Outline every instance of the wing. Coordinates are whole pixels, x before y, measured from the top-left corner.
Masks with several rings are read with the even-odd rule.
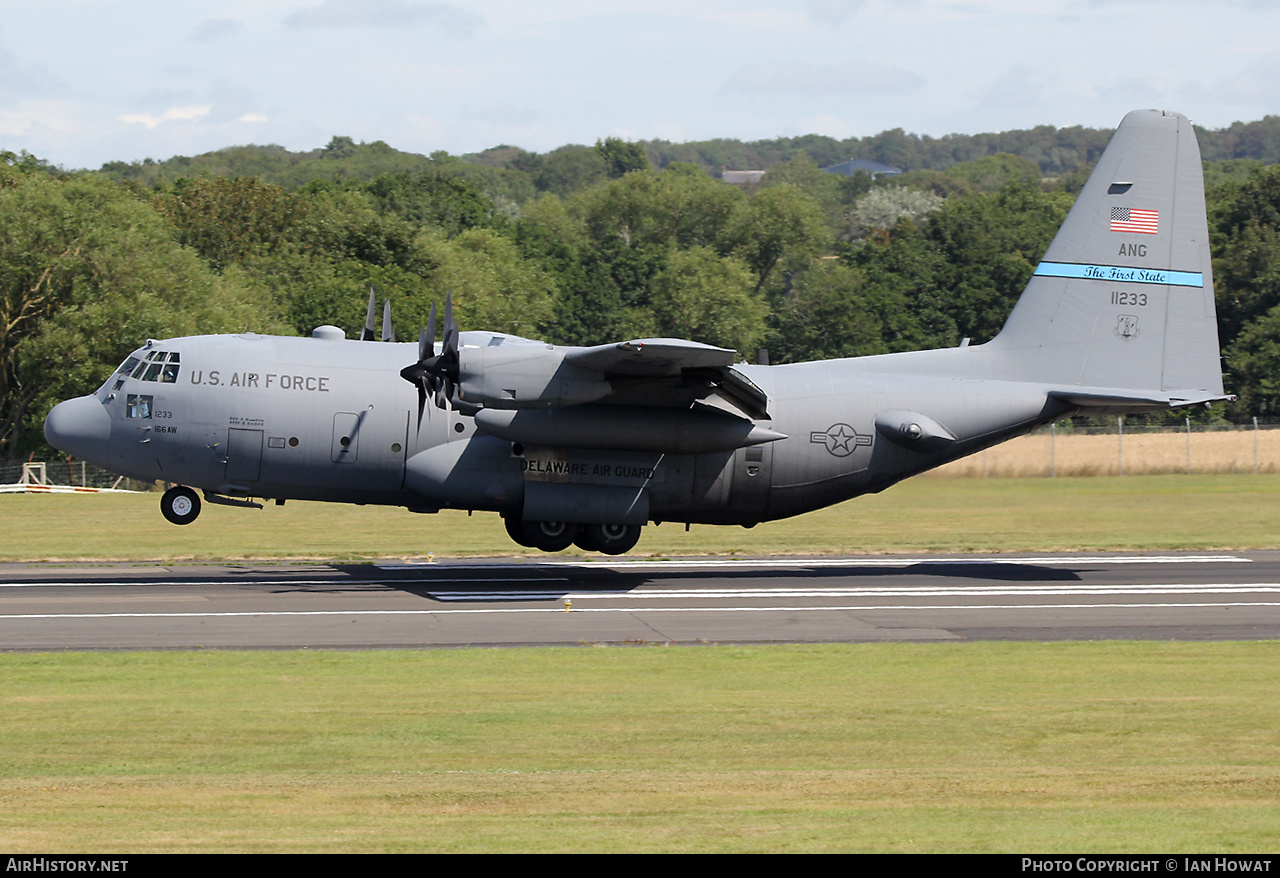
[[[641,404],[659,394],[669,394],[669,404],[684,404],[686,396],[700,399],[712,393],[722,396],[749,417],[758,420],[769,420],[767,395],[752,381],[733,367],[736,351],[682,339],[656,338],[633,340],[619,343],[572,349],[565,354],[565,363],[603,373],[612,382],[618,402],[634,401]],[[654,388],[652,379],[664,379],[660,388]]]
[[[459,404],[465,407],[504,409],[556,408],[600,402],[637,407],[685,408],[717,395],[752,420],[768,420],[768,399],[766,393],[733,366],[735,351],[697,342],[675,339],[641,339],[588,347],[561,347],[512,336],[483,332],[462,332],[457,375]]]
[[[706,368],[715,369],[732,367],[735,351],[697,342],[677,339],[655,338],[634,340],[618,343],[571,349],[566,352],[564,361],[607,374],[654,377],[678,375],[684,370]]]

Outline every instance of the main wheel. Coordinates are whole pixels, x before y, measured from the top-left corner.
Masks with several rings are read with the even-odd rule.
[[[577,532],[577,526],[563,522],[531,521],[523,522],[525,538],[529,540],[528,544],[546,552],[559,552],[569,547],[572,543]]]
[[[520,518],[513,516],[504,516],[503,521],[509,537],[519,545],[532,548],[537,546],[530,539],[526,531],[525,524]]]
[[[580,525],[574,540],[574,544],[584,551],[591,552],[597,552],[602,551],[602,543],[599,536],[599,526],[587,525]]]
[[[612,555],[624,554],[635,546],[641,533],[641,526],[617,524],[590,524],[581,526],[582,535],[578,542],[579,546],[585,549],[597,551]]]
[[[186,525],[197,519],[201,509],[201,502],[198,496],[192,489],[182,486],[176,486],[167,490],[161,497],[160,505],[163,516],[170,522],[177,525]]]

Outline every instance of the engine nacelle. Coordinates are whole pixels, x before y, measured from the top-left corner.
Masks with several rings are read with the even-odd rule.
[[[745,419],[708,407],[681,409],[604,405],[571,407],[539,411],[503,411],[481,410],[475,414],[476,425],[491,435],[525,445],[558,448],[583,448],[656,453],[697,454],[724,451],[786,439],[785,435]]]

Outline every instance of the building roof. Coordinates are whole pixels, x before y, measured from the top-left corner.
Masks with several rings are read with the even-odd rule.
[[[869,172],[872,176],[883,175],[894,175],[903,173],[901,169],[865,159],[853,159],[848,161],[827,167],[822,170],[832,173],[842,174],[848,176],[853,176],[860,171]]]
[[[766,172],[763,170],[734,170],[722,169],[722,180],[725,182],[739,185],[755,183],[759,182]]]

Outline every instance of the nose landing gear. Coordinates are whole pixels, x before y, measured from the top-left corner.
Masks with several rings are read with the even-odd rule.
[[[160,500],[160,506],[163,516],[170,522],[177,525],[191,524],[199,515],[201,510],[201,501],[196,492],[186,486],[176,486],[165,491]]]

